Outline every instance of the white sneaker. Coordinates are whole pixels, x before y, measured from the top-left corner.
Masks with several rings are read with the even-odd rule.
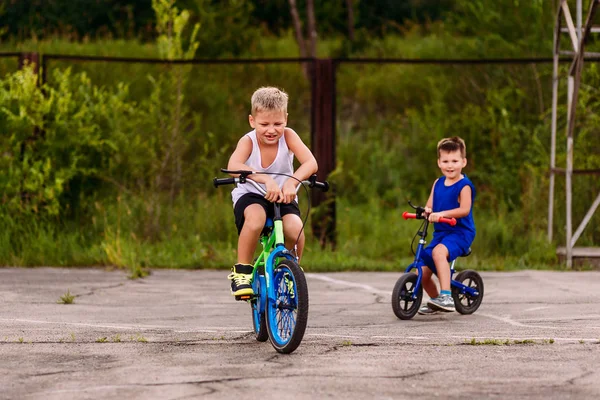
[[[430,309],[429,305],[425,304],[418,310],[418,314],[423,315],[431,315],[439,313],[439,311],[431,308]]]
[[[435,310],[443,311],[448,312],[452,312],[456,311],[455,307],[454,300],[451,295],[441,295],[437,297],[429,300],[427,304],[430,307]]]

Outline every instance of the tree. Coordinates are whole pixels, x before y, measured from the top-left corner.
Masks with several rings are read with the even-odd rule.
[[[296,40],[298,44],[300,55],[303,58],[309,57],[316,58],[317,54],[317,37],[316,22],[314,10],[314,4],[313,0],[307,0],[306,4],[307,24],[307,38],[304,37],[304,33],[302,27],[302,22],[299,15],[296,0],[289,0],[290,10],[295,33]],[[311,64],[304,64],[304,73],[306,78],[309,79],[312,77],[312,71]]]
[[[346,0],[347,13],[348,33],[348,38],[350,41],[354,41],[355,37],[354,24],[355,24],[354,17],[354,9],[353,0]]]

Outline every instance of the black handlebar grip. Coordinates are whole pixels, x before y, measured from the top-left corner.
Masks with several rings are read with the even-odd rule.
[[[224,178],[218,179],[220,178],[214,178],[213,181],[214,187],[219,187],[217,186],[233,184],[235,183],[235,178]]]
[[[323,182],[314,181],[314,187],[321,189],[323,192],[327,192],[329,189],[329,184],[327,181]]]
[[[323,192],[327,192],[329,189],[329,184],[326,180],[323,184],[323,182],[319,182],[315,179],[317,179],[317,175],[313,173],[308,179],[310,183],[309,187],[313,188],[317,188],[322,190]]]

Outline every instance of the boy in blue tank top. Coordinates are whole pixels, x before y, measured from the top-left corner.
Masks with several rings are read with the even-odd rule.
[[[450,264],[454,259],[467,253],[475,237],[476,231],[472,211],[475,194],[474,185],[462,171],[467,164],[465,143],[460,137],[444,138],[437,145],[438,165],[443,175],[434,182],[425,210],[425,215],[429,221],[434,223],[434,232],[432,241],[424,250],[421,258],[424,263],[422,281],[423,286],[430,299],[426,304],[420,308],[419,314],[425,315],[443,311],[450,312],[455,311],[454,301],[451,295],[451,287]],[[437,222],[441,217],[454,218],[458,221],[455,226]],[[441,291],[439,293],[435,282],[431,279],[434,273],[438,276]]]
[[[296,196],[296,188],[300,181],[307,179],[318,170],[315,157],[296,132],[287,126],[287,114],[288,94],[276,87],[261,87],[254,92],[251,99],[251,113],[249,117],[249,123],[253,129],[241,138],[229,160],[227,170],[249,170],[259,172],[271,172],[276,174],[252,174],[247,177],[263,185],[268,193],[264,197],[252,184],[242,184],[233,189],[232,194],[235,221],[238,231],[237,263],[233,267],[230,275],[232,296],[253,295],[253,290],[251,284],[254,253],[267,218],[273,216],[272,202],[282,203],[280,209],[283,222],[286,248],[291,249],[297,244],[297,257],[301,258],[305,239]],[[294,155],[300,164],[299,168],[295,171],[293,165]]]

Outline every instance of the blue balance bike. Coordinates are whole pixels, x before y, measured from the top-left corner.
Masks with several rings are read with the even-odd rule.
[[[424,215],[425,209],[421,207],[414,207],[409,200],[409,205],[417,211],[413,213],[403,212],[403,219],[419,219],[424,221],[416,235],[419,239],[413,263],[407,267],[404,274],[397,280],[392,293],[392,307],[395,314],[399,319],[406,320],[413,318],[421,305],[423,294],[423,288],[421,284],[422,266],[421,254],[425,246],[429,222]],[[482,301],[484,293],[484,286],[482,278],[475,270],[465,270],[458,273],[451,281],[451,290],[456,309],[461,314],[472,314],[478,309]],[[457,221],[453,218],[440,218],[440,222],[454,226]],[[451,264],[451,278],[455,274],[455,259]],[[469,256],[470,250],[463,257]]]

